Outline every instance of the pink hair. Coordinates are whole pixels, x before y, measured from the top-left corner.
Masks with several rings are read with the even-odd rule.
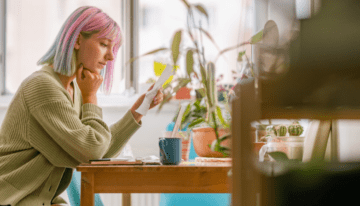
[[[99,32],[99,38],[107,38],[113,41],[115,44],[113,51],[115,58],[122,43],[122,37],[121,30],[117,23],[106,14],[96,7],[89,6],[85,6],[77,9],[68,17],[58,34],[54,43],[47,53],[38,61],[38,65],[47,64],[53,64],[54,68],[54,71],[64,75],[70,76],[74,74],[76,70],[76,65],[73,65],[74,58],[73,56],[74,46],[77,38],[80,33],[89,33],[91,34]],[[102,89],[108,95],[111,91],[113,78],[113,72],[115,59],[108,62],[105,68],[105,75]]]

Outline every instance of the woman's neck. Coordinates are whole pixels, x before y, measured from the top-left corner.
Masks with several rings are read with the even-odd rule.
[[[63,75],[59,73],[55,72],[58,76],[64,87],[67,91],[72,90],[73,88],[71,84],[72,81],[76,78],[76,74],[73,74],[75,75],[68,77],[70,76]],[[52,65],[49,66],[53,67]]]

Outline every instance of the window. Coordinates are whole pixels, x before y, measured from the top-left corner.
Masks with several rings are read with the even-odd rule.
[[[137,0],[50,0],[38,0],[34,1],[20,0],[0,0],[2,9],[6,5],[6,18],[1,20],[6,22],[6,27],[1,29],[4,24],[0,24],[0,52],[5,51],[3,58],[6,62],[5,68],[1,62],[0,73],[0,89],[8,94],[14,94],[22,81],[33,72],[41,68],[35,64],[43,54],[49,49],[66,18],[79,6],[90,5],[97,6],[111,16],[120,25],[126,41],[120,49],[116,60],[112,94],[124,93],[128,89],[132,87],[137,88],[151,78],[155,78],[153,67],[155,59],[167,63],[170,59],[170,55],[164,53],[143,57],[131,68],[124,63],[132,57],[140,55],[160,47],[170,47],[172,37],[176,30],[186,28],[186,9],[181,0]],[[191,3],[199,3],[203,5],[209,14],[209,22],[203,21],[202,27],[210,33],[221,50],[233,46],[250,38],[253,33],[251,11],[251,0],[229,0],[225,1],[211,0],[187,0]],[[223,82],[227,83],[232,80],[231,71],[240,69],[236,60],[238,52],[246,49],[251,55],[251,48],[246,48],[239,48],[226,53],[217,60],[217,76],[224,74]],[[207,59],[214,61],[218,55],[219,51],[210,40],[203,36]],[[179,58],[180,74],[185,74],[185,59]],[[192,46],[184,31],[182,47]],[[6,34],[6,45],[1,43],[5,32]],[[133,14],[123,15],[130,10],[136,13]],[[195,20],[201,19],[201,15],[196,15]],[[135,24],[130,21],[135,20]],[[140,93],[145,91],[140,89]]]
[[[88,5],[95,6],[103,10],[119,24],[121,28],[122,18],[121,14],[122,0],[57,0],[38,0],[34,1],[20,0],[10,0],[6,2],[6,57],[6,66],[5,73],[6,85],[5,83],[6,92],[11,94],[15,93],[21,82],[32,73],[41,68],[35,64],[49,49],[66,18],[78,7]],[[122,58],[124,44],[120,49],[116,58],[112,93],[120,93],[124,91],[125,87],[125,80],[122,69],[123,60]]]
[[[172,37],[177,30],[183,29],[182,48],[193,46],[185,31],[187,22],[186,19],[187,10],[183,2],[179,0],[159,0],[155,1],[151,0],[139,0],[140,21],[139,36],[139,51],[140,55],[161,47],[171,48]],[[194,16],[196,22],[202,18],[202,27],[209,32],[221,50],[233,46],[245,40],[238,36],[243,36],[246,32],[250,33],[253,31],[245,31],[248,24],[242,26],[241,18],[250,6],[245,3],[248,1],[232,0],[223,1],[213,0],[187,0],[191,3],[197,4],[198,3],[203,5],[207,11],[209,16],[209,24],[204,18],[199,15]],[[139,81],[140,85],[145,83],[152,78],[156,79],[153,68],[155,60],[164,63],[170,63],[170,54],[168,53],[158,53],[140,58],[139,63]],[[237,70],[237,53],[245,48],[240,48],[232,51],[228,52],[217,60],[217,76],[224,74],[223,82],[227,83],[232,81],[231,70]],[[205,50],[206,59],[214,61],[218,55],[219,51],[209,39],[203,36]],[[178,63],[180,67],[179,74],[185,75],[185,60],[181,57]],[[247,21],[252,20],[248,17]]]

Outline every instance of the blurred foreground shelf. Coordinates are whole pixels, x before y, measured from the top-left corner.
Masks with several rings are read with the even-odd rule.
[[[289,58],[289,68],[285,72],[271,76],[259,76],[255,79],[247,79],[235,87],[236,98],[232,101],[232,157],[233,161],[232,190],[232,206],[282,205],[350,205],[351,201],[357,202],[357,188],[360,183],[360,163],[337,163],[337,148],[332,148],[337,142],[336,135],[331,135],[331,161],[327,163],[316,161],[313,165],[299,164],[303,166],[289,169],[278,164],[270,163],[257,164],[252,149],[252,140],[250,130],[250,124],[254,121],[262,119],[311,119],[330,120],[333,125],[336,119],[360,119],[360,66],[358,33],[360,32],[360,3],[356,0],[344,0],[340,1],[322,0],[319,12],[308,19],[300,19],[300,31],[292,43],[288,52]],[[255,58],[256,74],[263,74],[258,54]],[[258,1],[264,4],[264,13],[271,1],[265,0]],[[311,0],[312,6],[316,0]],[[279,6],[278,14],[282,12]],[[259,11],[255,15],[261,15]],[[277,169],[282,172],[277,173]]]

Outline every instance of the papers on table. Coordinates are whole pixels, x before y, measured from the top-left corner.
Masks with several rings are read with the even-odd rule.
[[[90,163],[96,165],[160,165],[160,163],[159,158],[153,155],[152,155],[150,156],[149,156],[141,158],[141,157],[133,159],[134,158],[107,158],[92,160],[90,160]]]

